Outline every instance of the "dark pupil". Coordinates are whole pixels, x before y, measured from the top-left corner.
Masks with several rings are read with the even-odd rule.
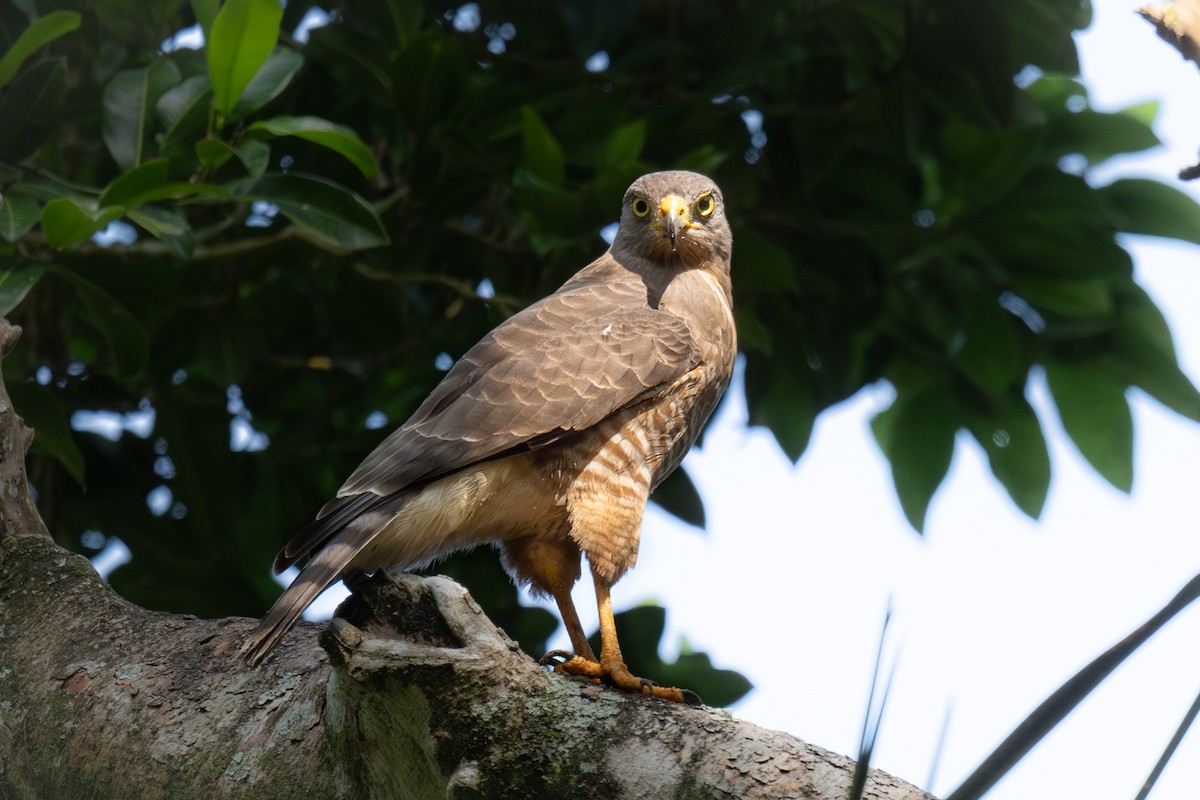
[[[643,200],[640,199],[635,201],[635,210],[640,214],[646,213],[648,209],[648,204]]]

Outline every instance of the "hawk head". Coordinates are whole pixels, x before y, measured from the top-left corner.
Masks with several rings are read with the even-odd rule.
[[[625,194],[619,229],[613,244],[613,251],[631,253],[657,262],[686,267],[709,267],[715,259],[728,270],[732,238],[726,217],[722,195],[715,183],[705,176],[690,171],[666,171],[647,174],[636,180]]]

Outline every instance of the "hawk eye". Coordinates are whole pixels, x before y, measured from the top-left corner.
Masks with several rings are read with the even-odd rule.
[[[630,204],[633,212],[636,217],[643,218],[649,214],[650,208],[649,204],[643,197],[635,197]]]
[[[715,199],[711,193],[706,193],[699,198],[696,202],[695,207],[697,214],[702,217],[709,217],[715,212]]]

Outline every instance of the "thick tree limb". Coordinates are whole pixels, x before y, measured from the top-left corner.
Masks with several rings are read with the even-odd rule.
[[[0,441],[7,443],[0,469],[5,491],[0,510],[6,525],[0,541],[0,797],[20,799],[58,797],[144,800],[200,798],[519,798],[565,796],[586,798],[844,798],[855,764],[779,731],[768,731],[710,709],[679,706],[626,694],[541,669],[487,619],[462,587],[446,579],[380,575],[363,583],[320,637],[327,654],[313,643],[320,625],[299,625],[260,668],[247,668],[237,650],[254,623],[244,619],[205,620],[145,611],[116,596],[82,557],[64,552],[30,523],[27,485],[15,481],[27,438],[0,385]],[[911,800],[930,796],[888,775],[872,771],[866,797]],[[0,321],[0,348],[10,331]]]
[[[1146,5],[1138,10],[1138,14],[1155,26],[1158,36],[1176,48],[1183,57],[1200,67],[1200,0],[1174,0],[1163,7]],[[1200,163],[1182,169],[1179,174],[1181,180],[1192,180],[1200,176]]]
[[[49,536],[46,526],[36,508],[29,490],[24,458],[24,454],[32,441],[33,433],[16,414],[0,374],[0,494],[0,543],[10,537],[25,535]],[[0,316],[0,362],[7,356],[20,338],[22,329]]]

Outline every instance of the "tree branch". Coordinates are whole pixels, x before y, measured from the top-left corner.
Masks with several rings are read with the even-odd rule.
[[[0,504],[0,544],[11,537],[33,535],[49,538],[49,533],[32,499],[23,455],[33,440],[33,430],[27,427],[13,408],[0,372],[0,490],[4,499]],[[0,316],[0,361],[7,357],[19,340],[22,329]]]
[[[1200,0],[1174,0],[1162,8],[1148,5],[1138,9],[1137,13],[1155,26],[1158,36],[1173,46],[1186,59],[1200,67]],[[1186,181],[1200,177],[1200,163],[1180,169],[1179,178]]]
[[[1163,8],[1147,5],[1138,9],[1137,13],[1155,26],[1158,35],[1178,50],[1184,58],[1200,66],[1200,3],[1195,0],[1175,0]]]

